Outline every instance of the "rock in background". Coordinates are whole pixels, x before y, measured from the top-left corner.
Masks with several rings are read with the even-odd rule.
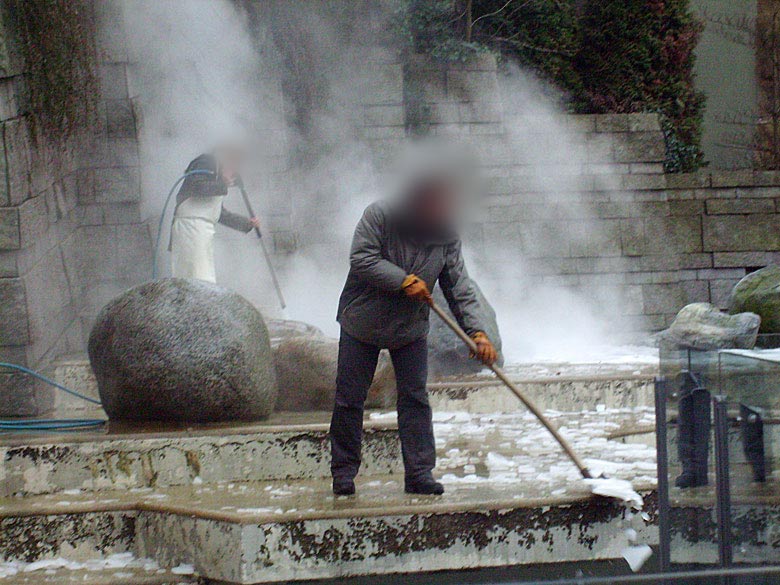
[[[751,273],[737,283],[732,292],[729,311],[733,313],[750,312],[760,315],[761,321],[760,333],[780,333],[780,266],[771,265]]]
[[[250,303],[238,294],[205,282],[173,278],[149,282],[128,290],[102,309],[91,332],[88,347],[91,365],[95,373],[103,406],[111,420],[205,422],[258,420],[272,412],[277,396],[277,387],[268,331],[261,315]]]
[[[747,312],[731,315],[723,313],[716,307],[708,303],[694,303],[683,307],[667,330],[659,333],[658,338],[661,344],[706,351],[729,348],[750,349],[754,347],[761,322],[761,318],[756,314]]]
[[[481,371],[484,367],[481,363],[468,357],[469,351],[463,342],[444,323],[439,317],[431,312],[430,321],[429,346],[429,353],[428,362],[430,375],[448,375],[469,374]],[[484,321],[488,324],[485,332],[496,348],[499,353],[498,365],[503,366],[502,343],[495,311],[476,284],[477,295],[484,310]],[[433,292],[434,301],[453,317],[446,300],[438,285]]]
[[[278,347],[280,343],[290,338],[303,337],[325,337],[324,333],[316,326],[301,321],[280,319],[265,319],[268,329],[272,348]]]
[[[338,341],[321,335],[284,338],[274,349],[274,357],[279,390],[276,410],[293,411],[332,410],[334,402],[338,349]],[[388,352],[383,350],[380,354],[379,363],[366,402],[368,408],[386,408],[395,405],[395,375]]]

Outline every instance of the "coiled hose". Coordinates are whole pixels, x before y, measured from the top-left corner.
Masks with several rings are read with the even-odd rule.
[[[103,419],[23,419],[21,420],[0,420],[0,432],[56,431],[61,432],[76,431],[103,426],[107,421]],[[97,405],[101,405],[100,401],[72,390],[41,374],[23,366],[16,364],[4,362],[0,362],[0,367],[18,371],[38,379],[77,398]]]
[[[103,419],[24,419],[22,420],[0,420],[0,432],[53,431],[61,432],[76,431],[103,426],[107,421]],[[158,268],[158,252],[166,213],[171,199],[178,186],[189,176],[201,174],[214,174],[212,170],[196,169],[184,173],[172,186],[166,198],[159,222],[153,260],[153,278],[157,278]],[[30,369],[20,365],[0,361],[0,368],[6,368],[18,371],[36,378],[50,385],[75,397],[97,405],[101,405],[100,401],[79,393],[60,384]]]

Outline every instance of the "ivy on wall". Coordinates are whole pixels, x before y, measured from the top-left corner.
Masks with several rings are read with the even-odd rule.
[[[667,172],[693,171],[703,165],[703,155],[700,149],[704,96],[694,88],[694,50],[703,26],[690,13],[688,0],[622,0],[618,1],[588,0],[583,8],[582,29],[582,46],[573,63],[582,80],[584,107],[593,112],[623,112],[654,111],[662,114],[667,142]]]
[[[95,121],[99,96],[99,84],[97,72],[96,26],[92,3],[87,0],[7,0],[25,64],[29,98],[29,105],[34,137],[44,136],[54,141],[66,140],[87,128]]]
[[[445,62],[463,60],[479,51],[491,51],[516,61],[559,88],[569,109],[579,113],[659,112],[662,116],[667,147],[666,170],[670,172],[691,172],[705,164],[700,147],[704,96],[694,88],[694,51],[702,26],[691,14],[688,0],[407,0],[401,10],[403,30],[411,50],[427,53]]]

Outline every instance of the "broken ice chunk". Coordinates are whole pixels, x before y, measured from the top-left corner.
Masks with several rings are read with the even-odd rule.
[[[650,557],[652,554],[652,548],[644,543],[643,545],[630,546],[622,550],[621,553],[623,557],[627,562],[632,571],[635,572],[639,570]]]

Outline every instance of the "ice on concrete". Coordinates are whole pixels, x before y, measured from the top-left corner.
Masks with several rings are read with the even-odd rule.
[[[178,575],[190,575],[194,574],[195,570],[193,565],[189,564],[181,564],[171,569],[171,573]]]
[[[626,547],[621,552],[621,554],[626,561],[633,572],[638,571],[652,555],[652,551],[651,547],[645,544]]]
[[[60,557],[50,558],[28,563],[20,561],[12,561],[0,562],[0,578],[9,577],[19,574],[26,573],[40,572],[49,573],[57,569],[96,571],[111,569],[139,569],[149,572],[155,572],[159,570],[159,566],[154,560],[143,558],[136,558],[131,552],[113,554],[102,558],[80,562]]]
[[[634,509],[641,509],[643,505],[643,499],[634,489],[630,481],[613,478],[596,478],[583,480],[591,487],[592,493],[605,497],[614,498],[631,505]]]

